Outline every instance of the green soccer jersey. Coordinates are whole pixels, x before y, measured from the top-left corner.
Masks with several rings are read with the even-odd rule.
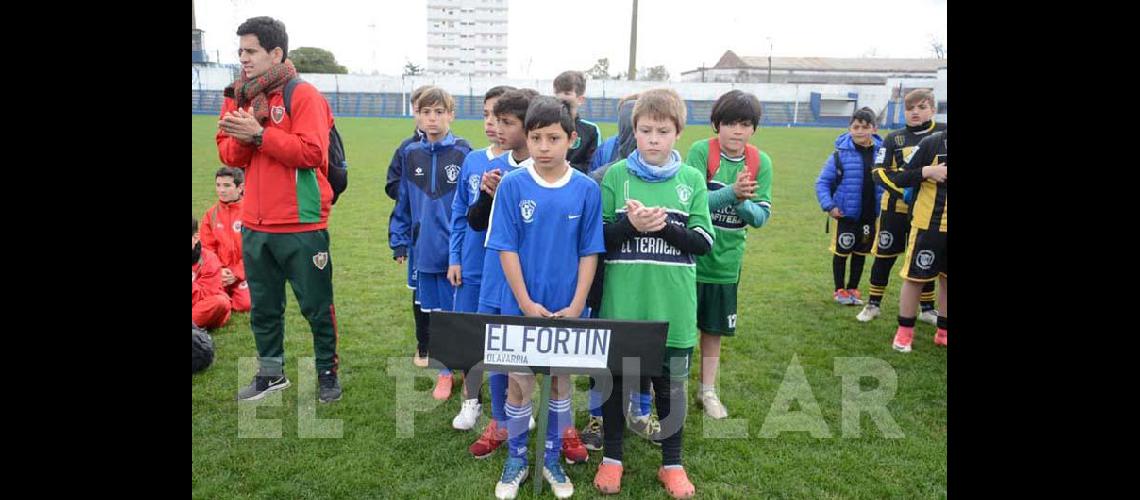
[[[715,232],[715,243],[711,251],[697,259],[697,281],[704,283],[733,284],[738,282],[747,236],[747,224],[738,216],[734,207],[730,205],[712,213],[712,221]],[[708,190],[730,189],[738,174],[745,169],[744,158],[733,160],[725,157],[722,151],[720,165],[715,176],[707,185]],[[772,161],[766,152],[760,151],[761,164],[757,177],[757,187],[752,201],[766,207],[771,208]],[[693,143],[686,158],[688,164],[707,178],[708,165],[709,139],[704,139]]]
[[[683,253],[660,237],[638,233],[621,244],[620,249],[606,253],[601,317],[611,319],[668,321],[667,347],[686,348],[695,346],[697,341],[696,310],[696,258],[691,254]],[[683,165],[674,177],[665,181],[653,183],[643,181],[628,170],[625,159],[608,168],[602,183],[603,221],[613,223],[627,217],[625,206],[627,199],[635,199],[647,207],[661,207],[667,209],[668,223],[679,224],[702,233],[712,243],[713,237],[705,181],[701,173],[687,165]]]

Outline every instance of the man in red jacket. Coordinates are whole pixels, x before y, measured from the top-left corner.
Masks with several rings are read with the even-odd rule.
[[[202,247],[199,235],[198,221],[192,216],[192,320],[195,325],[207,329],[214,329],[223,326],[229,319],[231,312],[231,301],[223,288],[221,276],[221,264],[213,252]]]
[[[232,311],[247,312],[251,309],[251,300],[242,262],[241,221],[244,174],[241,169],[230,167],[222,167],[217,171],[215,184],[219,202],[207,210],[202,219],[200,234],[203,248],[210,250],[217,256],[221,263],[221,279],[226,291],[232,302]]]
[[[246,177],[242,216],[242,258],[252,301],[250,320],[261,367],[251,384],[238,392],[238,400],[256,400],[291,385],[284,373],[284,337],[285,283],[289,282],[313,334],[320,403],[340,400],[342,390],[338,381],[337,326],[333,302],[332,263],[327,227],[333,193],[327,179],[329,134],[334,119],[327,102],[313,85],[301,82],[291,96],[290,112],[286,112],[283,91],[286,82],[298,76],[292,61],[287,60],[288,38],[283,22],[263,16],[248,19],[238,27],[241,72],[237,81],[227,87],[216,137],[221,161],[227,165],[244,169]]]

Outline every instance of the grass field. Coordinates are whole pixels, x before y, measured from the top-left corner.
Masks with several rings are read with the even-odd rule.
[[[946,497],[946,351],[932,345],[934,326],[918,323],[914,352],[904,356],[891,350],[900,281],[896,262],[881,317],[866,325],[853,319],[859,308],[838,306],[831,299],[831,259],[812,185],[840,129],[761,128],[752,141],[772,156],[774,167],[772,218],[764,228],[751,230],[741,279],[737,336],[725,341],[718,387],[734,421],[706,421],[694,401],[698,370],[694,361],[683,460],[700,498],[839,498],[894,497],[921,498]],[[217,356],[213,366],[192,378],[192,497],[197,498],[491,498],[506,455],[500,450],[487,460],[474,460],[466,451],[486,420],[470,432],[458,432],[449,426],[461,403],[458,395],[439,405],[430,397],[432,373],[419,369],[412,400],[430,410],[415,413],[414,437],[398,437],[397,382],[388,367],[408,374],[415,343],[404,267],[393,262],[387,244],[387,219],[393,204],[381,189],[392,151],[412,131],[411,119],[340,118],[338,122],[351,166],[351,185],[335,207],[330,223],[336,307],[340,330],[342,401],[316,408],[316,419],[340,419],[340,438],[311,438],[314,384],[298,379],[298,363],[312,354],[311,335],[290,291],[286,320],[287,374],[295,385],[283,392],[280,405],[257,407],[255,417],[280,426],[280,438],[248,438],[249,411],[232,400],[237,390],[249,382],[253,367],[239,358],[256,356],[247,314],[234,314],[227,326],[214,332]],[[860,433],[844,432],[844,384],[836,369],[850,362],[844,358],[869,358],[861,366],[888,365],[896,392],[886,407],[903,437],[890,437],[867,414],[846,423],[861,423]],[[192,212],[198,217],[215,201],[213,171],[220,166],[214,140],[216,116],[193,116]],[[620,498],[668,498],[655,478],[661,451],[636,437],[626,437],[626,469]],[[602,452],[592,452],[589,464],[566,466],[579,498],[600,498],[591,483]],[[459,121],[452,129],[478,147],[486,146],[480,121]],[[676,146],[684,155],[693,141],[712,135],[709,126],[689,126]],[[575,393],[576,426],[586,421],[585,390]],[[804,425],[786,418],[787,398],[776,398],[780,393],[801,396],[790,408]],[[864,376],[857,385],[864,391],[875,389],[875,379]],[[519,498],[534,497],[528,478]],[[604,136],[616,133],[616,124],[602,123]],[[804,430],[773,434],[761,432],[779,428]],[[871,259],[862,277],[865,297]],[[542,497],[554,498],[547,487]]]

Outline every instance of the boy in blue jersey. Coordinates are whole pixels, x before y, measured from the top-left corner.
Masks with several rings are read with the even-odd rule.
[[[553,318],[583,316],[586,298],[598,261],[597,254],[605,252],[601,214],[601,191],[595,182],[571,167],[565,155],[576,136],[572,111],[567,104],[551,97],[541,96],[532,101],[526,116],[528,150],[533,157],[517,170],[503,177],[495,199],[488,231],[487,248],[498,250],[501,264],[511,292],[502,296],[500,304],[503,314]],[[533,374],[510,373],[507,411],[510,447],[503,473],[496,487],[496,498],[513,499],[527,474],[527,422],[532,412],[531,397],[536,382]],[[568,376],[552,378],[549,427],[546,440],[543,474],[557,498],[567,498],[573,494],[573,486],[559,463],[562,433],[572,425]]]
[[[402,141],[394,152],[387,171],[387,177],[385,187],[385,192],[390,199],[397,200],[399,183],[403,170],[402,159],[402,152],[407,145],[422,140],[424,133],[420,125],[418,112],[415,107],[417,99],[432,85],[423,85],[414,90],[410,97],[412,106],[415,128],[412,136]],[[426,314],[420,310],[419,303],[415,293],[416,281],[414,271],[414,249],[408,248],[406,257],[407,279],[407,286],[412,292],[412,310],[417,338],[426,335]],[[419,367],[428,367],[428,358],[420,357],[417,353],[412,362]],[[395,211],[395,205],[390,215],[389,220],[390,227]]]
[[[503,153],[504,149],[497,135],[497,123],[493,111],[494,105],[505,92],[516,89],[508,86],[496,86],[486,91],[483,106],[484,132],[491,144],[486,148],[474,151],[467,155],[460,170],[460,182],[452,202],[449,265],[447,273],[448,282],[456,288],[454,311],[459,312],[477,312],[484,253],[483,246],[486,232],[473,230],[467,222],[467,211],[478,197],[482,175],[488,168],[492,160]],[[481,403],[480,390],[483,372],[473,369],[464,379],[463,400],[459,414],[453,419],[452,427],[459,430],[471,430],[481,415]]]
[[[500,298],[506,286],[497,250],[485,248],[486,234],[494,196],[503,174],[514,170],[529,158],[524,127],[525,116],[531,99],[538,96],[538,92],[532,89],[520,89],[504,93],[493,106],[492,112],[496,120],[496,131],[501,147],[508,151],[492,160],[480,179],[478,199],[473,201],[467,213],[467,221],[472,237],[479,235],[478,243],[483,251],[481,281],[477,303],[477,312],[483,314],[501,314]],[[508,382],[506,373],[491,372],[489,377],[493,419],[476,442],[469,447],[469,452],[476,458],[486,458],[507,440],[507,417],[504,409],[506,398]]]
[[[416,295],[422,311],[429,314],[423,332],[417,331],[417,357],[426,358],[429,342],[427,334],[431,311],[449,310],[453,308],[454,290],[446,278],[449,254],[451,204],[459,181],[460,166],[471,149],[467,141],[450,133],[449,126],[454,117],[454,99],[443,89],[435,87],[425,91],[417,102],[417,109],[425,136],[420,142],[411,143],[403,149],[401,162],[403,166],[397,201],[389,228],[389,244],[398,263],[404,263],[409,247],[415,248],[415,273],[417,280]],[[439,400],[445,400],[450,396],[452,381],[451,371],[444,368],[440,373],[432,396]]]

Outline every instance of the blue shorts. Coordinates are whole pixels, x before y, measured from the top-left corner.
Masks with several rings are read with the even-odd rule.
[[[477,311],[479,314],[500,315],[502,310],[496,306],[492,306],[482,302],[479,302]]]
[[[474,313],[478,311],[479,307],[479,299],[480,284],[470,284],[465,280],[461,286],[455,289],[454,311],[459,312]]]
[[[406,262],[407,266],[407,285],[409,289],[415,290],[417,286],[417,273],[414,267],[414,251],[409,250],[407,254],[407,258]]]
[[[447,279],[445,273],[433,273],[419,272],[418,276],[416,293],[421,309],[426,312],[431,311],[452,311],[454,306],[455,290]]]

